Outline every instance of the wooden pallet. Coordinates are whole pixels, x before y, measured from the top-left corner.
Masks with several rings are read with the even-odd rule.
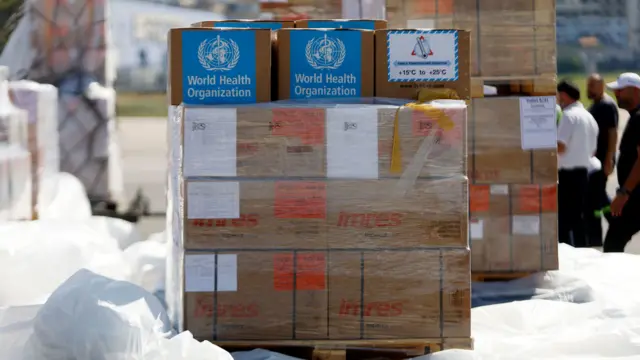
[[[473,282],[494,282],[509,281],[527,277],[533,274],[533,272],[474,272],[470,275]]]
[[[529,77],[473,77],[471,80],[471,94],[472,98],[480,98],[485,97],[484,92],[484,86],[491,86],[496,88],[499,96],[556,96],[557,80],[555,74],[542,75]]]
[[[429,354],[448,349],[464,349],[469,350],[473,349],[473,338],[436,338],[432,339],[409,339],[387,340],[319,340],[261,341],[223,341],[214,343],[230,352],[239,351],[248,351],[260,348],[303,359],[324,360],[343,360],[378,359],[382,358],[391,359],[404,359]]]

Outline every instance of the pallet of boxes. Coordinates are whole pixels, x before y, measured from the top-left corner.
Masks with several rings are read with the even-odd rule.
[[[8,77],[9,71],[8,67],[0,66],[0,223],[7,221],[16,221],[31,220],[33,215],[31,159],[28,130],[29,128],[27,112],[14,106],[11,101]]]
[[[470,349],[470,254],[468,246],[468,189],[466,158],[466,103],[457,99],[470,99],[469,32],[453,30],[387,30],[385,21],[356,21],[376,30],[360,30],[347,21],[334,22],[320,29],[306,27],[307,21],[296,24],[245,21],[230,23],[204,23],[190,28],[172,29],[169,34],[170,161],[168,211],[173,242],[167,292],[169,310],[179,329],[191,331],[197,338],[210,340],[229,350],[264,348],[304,358],[371,356],[409,357],[451,348]],[[420,103],[415,100],[420,89],[424,96],[442,100]]]
[[[490,0],[441,0],[431,1],[405,0],[387,0],[387,13],[390,23],[396,26],[427,26],[460,28],[471,31],[472,105],[469,110],[468,161],[470,184],[470,238],[472,253],[473,280],[505,280],[522,277],[538,271],[554,270],[558,269],[557,228],[557,171],[555,105],[556,79],[556,43],[555,0],[516,0],[512,1]]]

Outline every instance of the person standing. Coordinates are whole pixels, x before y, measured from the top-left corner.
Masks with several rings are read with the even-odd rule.
[[[587,111],[579,100],[581,95],[580,91],[576,85],[567,81],[561,81],[557,87],[557,97],[558,103],[563,110],[563,115],[558,127],[557,140],[559,174],[558,191],[558,229],[559,241],[577,247],[587,247],[587,229],[584,216],[585,204],[588,182],[588,170],[591,158],[595,153],[597,145],[598,127],[592,115]]]
[[[619,107],[628,111],[631,115],[625,128],[620,142],[617,169],[617,174],[619,186],[610,207],[611,211],[611,216],[603,247],[603,252],[624,252],[625,246],[640,229],[640,176],[640,76],[635,73],[623,73],[613,82],[606,85],[613,90]]]
[[[606,191],[607,179],[614,169],[617,143],[618,109],[613,99],[605,93],[605,85],[601,75],[593,74],[587,79],[587,94],[592,103],[589,111],[594,118],[599,129],[595,156],[601,164],[601,169],[590,173],[587,194],[585,216],[588,232],[588,247],[602,247],[603,235],[601,218],[595,214],[610,205],[610,200]]]

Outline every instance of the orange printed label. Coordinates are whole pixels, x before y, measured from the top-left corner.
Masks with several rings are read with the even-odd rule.
[[[322,145],[325,141],[325,126],[324,111],[320,109],[273,109],[272,114],[273,114],[270,126],[272,135],[277,136],[288,136],[300,138],[302,145]]]
[[[453,0],[440,0],[432,1],[425,0],[421,1],[417,1],[413,2],[415,7],[415,13],[423,15],[434,15],[438,14],[442,15],[451,14],[453,13]]]
[[[303,182],[281,181],[275,183],[275,193],[274,216],[281,219],[326,219],[326,184],[322,182]]]
[[[557,185],[553,185],[543,186],[541,190],[542,192],[542,211],[548,211],[553,212],[557,211]]]
[[[519,210],[525,212],[540,212],[540,187],[536,185],[524,185],[520,187],[518,194],[518,198]]]
[[[326,290],[326,259],[324,253],[302,253],[296,255],[296,290]]]
[[[293,290],[294,277],[293,260],[293,254],[276,254],[273,259],[274,267],[274,289],[278,291],[288,291]]]
[[[469,185],[470,211],[473,212],[482,212],[489,211],[490,187],[489,185]]]
[[[295,281],[294,280],[294,259],[293,254],[278,254],[274,255],[274,289],[278,291],[292,291],[294,288],[294,281],[296,290],[326,290],[326,261],[325,254],[321,253],[303,253],[296,255],[295,270]]]

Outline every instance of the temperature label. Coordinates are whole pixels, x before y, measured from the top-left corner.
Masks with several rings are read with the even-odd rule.
[[[456,30],[428,30],[406,31],[388,31],[387,39],[388,80],[397,82],[418,81],[456,81],[458,77],[458,34]]]

